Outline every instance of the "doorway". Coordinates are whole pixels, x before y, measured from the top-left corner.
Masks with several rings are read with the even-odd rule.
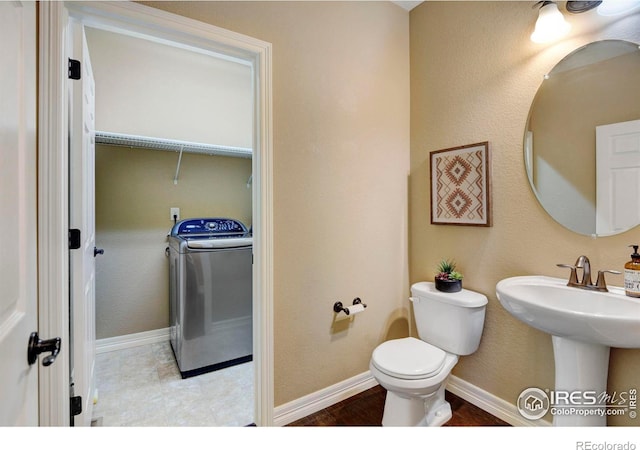
[[[51,112],[66,108],[60,92],[65,83],[59,70],[65,60],[64,30],[70,16],[86,26],[154,39],[179,47],[203,53],[241,60],[250,65],[252,70],[253,105],[252,206],[252,220],[254,244],[253,287],[254,384],[255,388],[254,416],[256,425],[270,425],[273,419],[272,346],[272,289],[271,248],[272,244],[271,205],[271,119],[270,44],[185,18],[129,2],[99,3],[70,2],[63,4],[44,2],[41,6],[43,46],[48,47],[43,53],[48,52],[41,64],[41,82],[57,84],[57,89],[44,89],[41,102],[41,119],[43,133],[40,140],[41,154],[50,151],[54,156],[40,160],[40,183],[50,196],[64,197],[69,185],[64,178],[69,169],[59,169],[56,163],[64,160],[64,121],[52,117]],[[65,408],[68,403],[68,387],[64,385],[65,370],[62,363],[59,368],[43,379],[41,405],[41,425],[68,425]],[[52,267],[52,262],[64,257],[64,249],[53,248],[51,230],[65,234],[67,225],[64,216],[45,207],[40,210],[42,221],[48,232],[39,234],[44,252],[39,265],[44,277],[52,277],[54,272],[64,272],[64,268]],[[41,299],[45,305],[40,318],[64,336],[68,336],[64,329],[65,290],[62,286],[57,290],[45,293]]]
[[[195,342],[207,342],[198,353],[202,365],[224,362],[222,358],[235,354],[233,348],[242,342],[242,355],[251,354],[251,249],[245,250],[241,299],[225,308],[226,295],[233,297],[233,290],[199,295],[197,287],[188,298],[188,305],[202,304],[204,314],[185,321],[172,316],[184,310],[171,303],[168,286],[176,288],[180,281],[169,276],[168,233],[178,221],[215,217],[230,218],[250,228],[252,224],[251,148],[253,140],[251,65],[245,61],[225,59],[149,39],[86,26],[87,57],[83,65],[91,64],[95,86],[95,205],[96,245],[105,251],[96,258],[95,316],[97,345],[95,372],[97,392],[93,420],[102,419],[102,425],[139,424],[206,424],[228,426],[253,424],[253,363],[247,361],[239,368],[221,368],[221,374],[201,375],[199,380],[181,380],[175,364],[180,349]],[[137,396],[148,390],[146,402],[123,401]],[[217,272],[229,263],[226,258],[211,268]],[[174,340],[175,334],[188,336],[189,340]],[[182,405],[185,414],[177,414],[175,404]],[[186,331],[181,327],[200,320]],[[149,332],[158,337],[149,343]],[[234,340],[223,337],[234,331]],[[246,308],[236,311],[240,303]]]

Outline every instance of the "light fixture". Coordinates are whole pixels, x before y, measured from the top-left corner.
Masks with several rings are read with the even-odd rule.
[[[540,1],[535,5],[541,5],[538,18],[535,27],[535,29],[531,36],[531,41],[538,43],[547,43],[558,39],[565,35],[569,32],[571,25],[565,21],[564,16],[560,12],[555,2],[551,1]]]
[[[586,12],[598,6],[602,3],[602,0],[598,0],[596,1],[567,1],[565,5],[565,9],[570,13],[574,14],[578,14]]]
[[[632,11],[640,6],[640,0],[604,0],[598,7],[597,11],[599,15],[606,16],[613,16],[626,13]]]

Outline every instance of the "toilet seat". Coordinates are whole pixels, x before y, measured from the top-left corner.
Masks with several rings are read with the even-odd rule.
[[[372,364],[380,371],[392,377],[409,380],[429,378],[439,373],[445,362],[446,352],[441,349],[416,338],[409,337],[407,338],[397,339],[384,342],[375,349],[372,355]]]

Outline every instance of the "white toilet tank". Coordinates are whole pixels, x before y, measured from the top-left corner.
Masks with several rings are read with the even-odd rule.
[[[413,309],[419,337],[424,341],[450,353],[458,355],[468,355],[474,353],[479,346],[484,324],[487,297],[479,293],[464,289],[455,293],[446,293],[436,290],[434,282],[419,282],[411,286]]]

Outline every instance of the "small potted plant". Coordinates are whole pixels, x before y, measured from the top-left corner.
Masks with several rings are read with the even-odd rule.
[[[463,275],[455,270],[456,268],[456,263],[452,260],[448,260],[442,259],[437,268],[438,272],[435,278],[435,286],[437,290],[444,292],[451,293],[460,291],[462,288],[462,281]]]

